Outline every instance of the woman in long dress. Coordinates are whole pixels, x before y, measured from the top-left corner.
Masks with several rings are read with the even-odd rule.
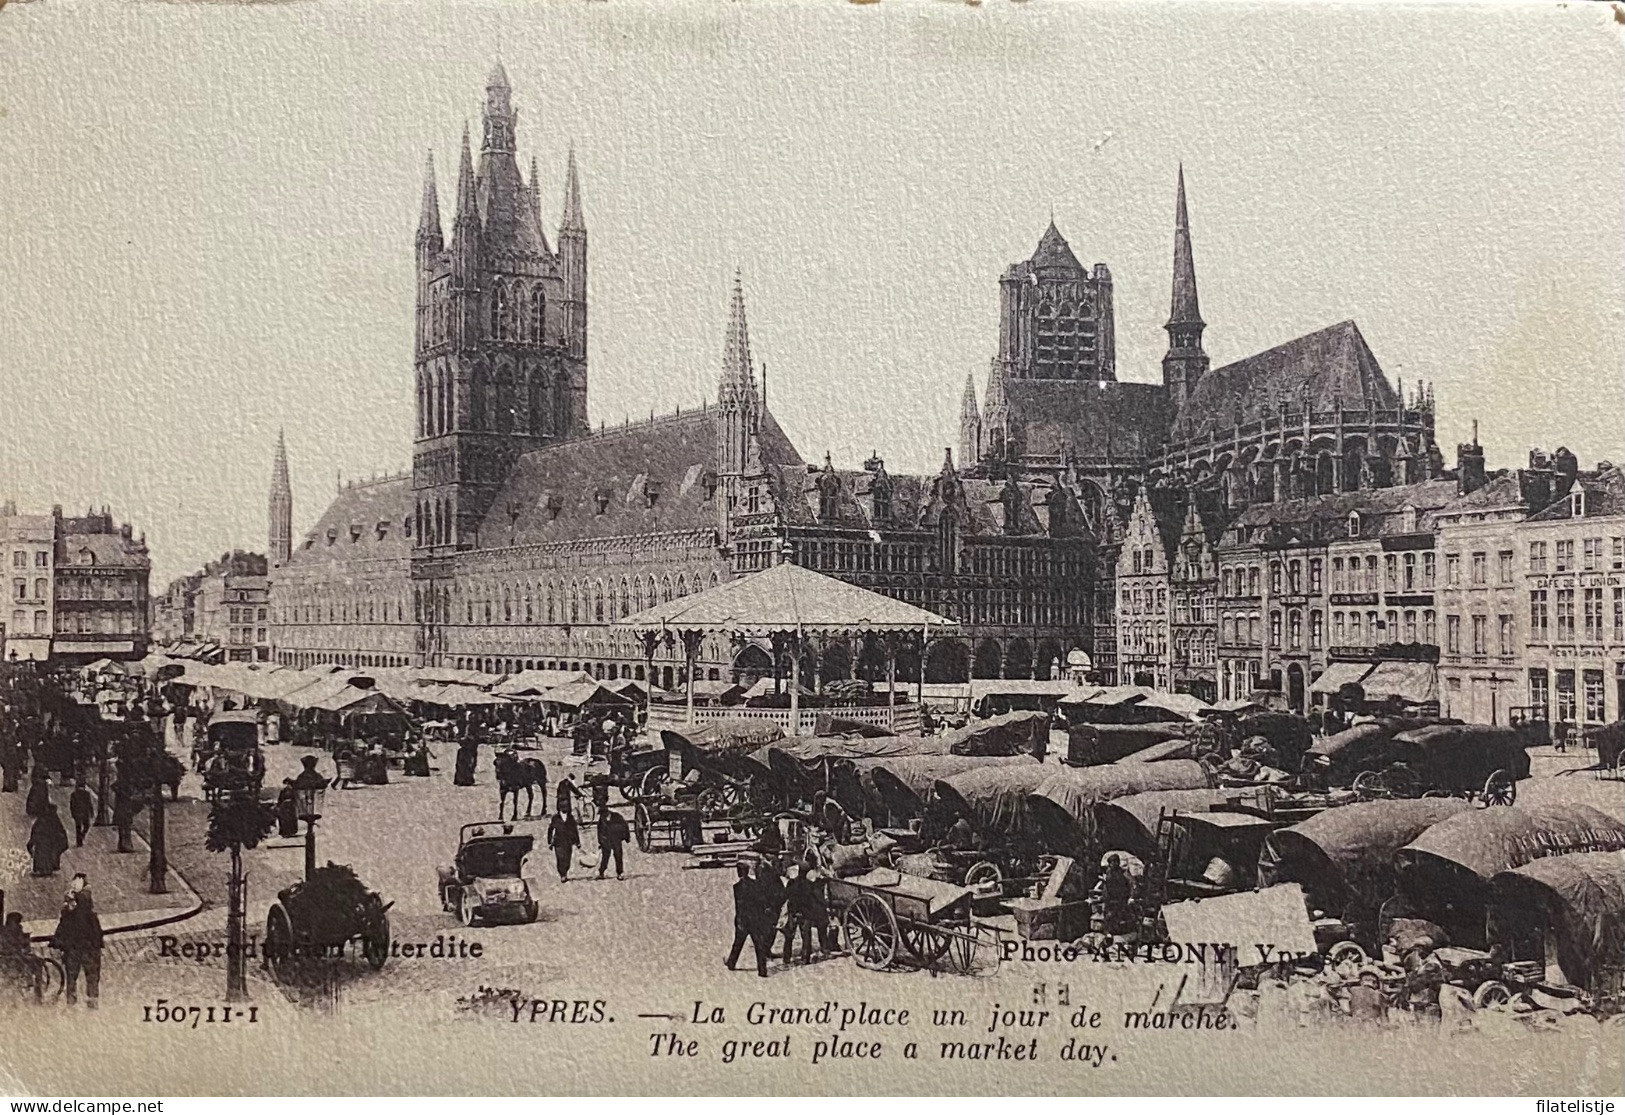
[[[35,821],[27,847],[33,858],[33,875],[38,876],[49,876],[55,874],[60,868],[61,857],[69,846],[68,836],[54,803],[46,802],[43,811]]]

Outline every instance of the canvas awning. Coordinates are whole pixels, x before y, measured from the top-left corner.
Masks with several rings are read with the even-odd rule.
[[[1309,687],[1308,692],[1312,695],[1318,694],[1335,695],[1344,684],[1358,683],[1374,669],[1370,663],[1333,662]]]
[[[584,680],[551,690],[544,697],[547,702],[574,708],[583,708],[590,704],[617,705],[627,705],[631,703],[630,699],[609,689],[598,681]]]
[[[1436,668],[1432,664],[1423,662],[1390,662],[1381,662],[1360,681],[1368,701],[1396,698],[1411,704],[1424,704],[1438,701]]]
[[[531,669],[513,675],[492,688],[491,692],[506,697],[540,696],[553,689],[576,682],[592,680],[589,674],[582,671]]]

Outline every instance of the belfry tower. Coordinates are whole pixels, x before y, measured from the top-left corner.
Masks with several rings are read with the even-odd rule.
[[[586,233],[574,153],[569,154],[558,252],[550,246],[541,221],[539,178],[533,161],[529,183],[521,174],[516,156],[517,118],[507,75],[499,62],[488,79],[482,113],[482,136],[477,167],[465,127],[449,241],[443,234],[432,158],[426,169],[421,216],[417,234],[416,424],[413,469],[414,575],[433,576],[422,563],[479,545],[478,529],[520,453],[587,430]]]
[[[267,556],[271,567],[284,566],[292,555],[292,494],[283,432],[279,430],[274,459],[269,499]]]

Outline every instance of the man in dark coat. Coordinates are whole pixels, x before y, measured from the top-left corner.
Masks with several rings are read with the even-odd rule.
[[[822,945],[822,930],[827,917],[822,898],[816,886],[816,866],[807,865],[798,869],[792,865],[792,873],[785,887],[787,913],[784,928],[784,960],[787,965],[791,964],[795,936],[799,933],[802,943],[803,963],[811,963],[815,939]]]
[[[83,847],[85,837],[92,823],[94,812],[94,804],[90,792],[81,778],[76,784],[70,796],[69,809],[75,827],[75,846]]]
[[[772,938],[764,927],[764,899],[760,881],[752,876],[748,865],[740,862],[737,866],[737,878],[733,887],[735,936],[725,963],[729,970],[734,970],[745,943],[749,941],[755,949],[759,977],[767,977],[766,963],[771,950]]]
[[[547,835],[547,843],[554,852],[556,866],[561,884],[568,881],[568,874],[574,850],[580,843],[578,823],[564,800],[560,798],[557,811],[550,820]]]
[[[623,849],[630,836],[626,821],[616,811],[606,808],[598,814],[597,835],[600,852],[598,878],[603,879],[610,861],[613,856],[617,879],[623,879]]]
[[[78,974],[84,972],[87,1006],[94,1011],[98,1005],[103,932],[85,874],[75,874],[63,906],[51,944],[63,955],[66,1001],[70,1006],[76,1003]]]
[[[453,783],[458,786],[474,786],[478,755],[478,741],[465,738],[459,742],[455,763]]]
[[[53,875],[59,870],[62,855],[69,847],[68,837],[55,805],[47,801],[42,814],[35,821],[27,846],[33,858],[33,874],[40,877]]]
[[[1103,928],[1108,935],[1117,936],[1127,935],[1133,925],[1131,905],[1134,884],[1122,865],[1119,857],[1114,854],[1109,857],[1106,871],[1101,881],[1101,897]]]
[[[43,764],[36,764],[25,804],[25,811],[28,816],[38,817],[43,814],[45,805],[50,804],[50,779]]]

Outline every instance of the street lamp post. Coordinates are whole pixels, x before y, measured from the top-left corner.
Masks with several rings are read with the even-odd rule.
[[[305,845],[305,879],[309,880],[314,873],[316,864],[314,828],[321,815],[320,811],[329,780],[316,771],[317,757],[308,755],[302,759],[303,769],[293,780],[292,786],[295,794],[296,816],[306,822]]]

